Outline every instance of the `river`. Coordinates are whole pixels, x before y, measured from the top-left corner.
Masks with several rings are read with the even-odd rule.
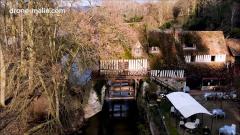
[[[94,116],[89,119],[88,121],[85,129],[83,135],[136,135],[137,133],[136,121],[138,116],[137,111],[136,102],[134,101],[112,101],[108,102],[104,102],[103,110]]]

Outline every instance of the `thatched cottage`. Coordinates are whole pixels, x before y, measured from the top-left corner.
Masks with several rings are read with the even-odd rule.
[[[168,30],[166,31],[157,30],[149,32],[149,47],[159,47],[160,51],[159,56],[155,60],[155,64],[152,64],[153,68],[184,68],[186,73],[187,81],[187,85],[193,89],[197,88],[206,89],[215,88],[215,86],[220,86],[226,84],[225,79],[229,76],[226,68],[228,63],[229,53],[227,45],[222,31],[176,31]]]

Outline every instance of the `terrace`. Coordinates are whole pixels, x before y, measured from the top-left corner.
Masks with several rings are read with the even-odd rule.
[[[236,134],[239,134],[240,130],[239,129],[240,120],[239,111],[240,106],[238,100],[224,99],[206,100],[204,97],[204,91],[192,91],[191,90],[190,95],[192,95],[196,101],[200,103],[201,105],[212,113],[214,109],[220,109],[224,111],[224,117],[217,117],[217,115],[213,115],[213,117],[209,117],[208,115],[198,114],[192,116],[187,119],[184,119],[184,125],[182,122],[184,117],[180,114],[182,113],[177,113],[179,111],[175,111],[176,113],[172,113],[170,112],[174,112],[171,107],[171,103],[167,100],[161,100],[161,102],[159,102],[159,109],[160,107],[162,112],[164,119],[165,117],[165,122],[169,131],[171,135],[179,135],[183,134],[187,135],[189,134],[200,135],[204,134],[205,129],[208,128],[212,135],[213,134],[219,134],[219,129],[225,126],[225,125],[229,126],[233,125],[237,125],[236,132]],[[200,121],[198,126],[192,130],[187,129],[185,125],[187,121],[188,123],[192,121],[194,123],[197,118]]]

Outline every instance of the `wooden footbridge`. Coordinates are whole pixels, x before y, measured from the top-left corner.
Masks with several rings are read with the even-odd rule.
[[[149,78],[155,81],[157,81],[157,84],[161,85],[161,87],[165,87],[172,90],[175,89],[162,81],[159,80],[159,78],[169,78],[180,79],[184,79],[184,70],[151,70],[149,66],[148,61],[147,59],[122,59],[120,60],[100,60],[99,66],[99,70],[97,72],[93,72],[93,79],[103,79],[103,78],[108,81],[108,89],[106,92],[106,99],[109,100],[113,100],[118,99],[116,100],[127,99],[134,99],[136,98],[137,90],[138,89],[140,80],[144,79],[145,78]]]

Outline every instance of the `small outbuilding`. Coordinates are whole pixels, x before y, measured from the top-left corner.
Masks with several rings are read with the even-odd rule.
[[[140,42],[138,41],[132,48],[132,55],[134,58],[138,58],[142,57],[143,53],[143,48]]]

